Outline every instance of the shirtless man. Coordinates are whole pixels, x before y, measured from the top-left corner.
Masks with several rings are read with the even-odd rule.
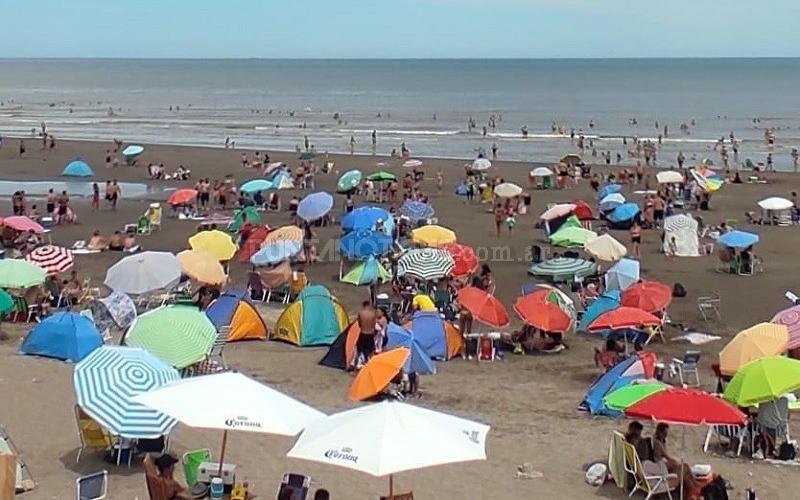
[[[369,301],[362,302],[362,308],[358,315],[358,322],[360,330],[360,335],[357,342],[358,360],[359,366],[366,364],[375,352],[375,339],[377,315],[375,310]]]
[[[121,190],[118,184],[117,180],[113,180],[107,187],[107,198],[110,204],[112,210],[116,210],[117,206],[118,200],[121,194]]]

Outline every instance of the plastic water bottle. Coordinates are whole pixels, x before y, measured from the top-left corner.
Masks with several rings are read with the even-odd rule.
[[[224,492],[224,485],[222,479],[218,477],[214,477],[211,482],[210,487],[210,500],[222,500]]]

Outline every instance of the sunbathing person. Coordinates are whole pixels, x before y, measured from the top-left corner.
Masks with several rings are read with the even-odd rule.
[[[136,236],[135,232],[127,232],[123,242],[124,251],[132,253],[138,250],[139,248],[136,241]]]
[[[102,251],[108,249],[108,243],[104,237],[101,234],[99,230],[95,230],[89,240],[87,247],[90,250],[97,250]]]
[[[124,251],[124,240],[120,232],[121,231],[115,231],[109,239],[108,244],[108,249],[114,251]]]

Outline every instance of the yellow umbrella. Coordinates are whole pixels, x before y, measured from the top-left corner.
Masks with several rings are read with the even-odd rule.
[[[211,254],[220,261],[226,261],[231,259],[235,254],[238,249],[231,236],[224,232],[217,230],[211,230],[209,231],[202,231],[189,238],[189,244],[193,250],[203,250]]]
[[[738,333],[719,353],[721,373],[725,375],[734,375],[741,367],[750,362],[766,357],[780,355],[787,352],[789,336],[787,327],[781,324],[761,323]]]
[[[186,250],[177,254],[177,258],[181,264],[182,272],[191,278],[202,283],[214,285],[223,285],[227,279],[223,266],[220,263],[216,256],[204,250]]]
[[[428,295],[418,294],[413,297],[412,301],[412,305],[418,309],[423,312],[429,312],[436,311],[437,309],[433,301]]]
[[[605,261],[614,262],[624,257],[627,253],[626,247],[609,234],[602,234],[604,235],[588,238],[584,246],[586,251],[596,258]]]
[[[451,230],[438,225],[426,225],[412,231],[412,238],[414,243],[426,246],[437,247],[457,242],[455,233]]]
[[[276,242],[283,241],[294,241],[302,243],[304,238],[303,230],[298,227],[293,225],[284,226],[270,232],[264,240],[262,244],[262,248],[270,245]]]

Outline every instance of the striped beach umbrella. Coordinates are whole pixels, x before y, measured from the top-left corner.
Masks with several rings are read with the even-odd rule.
[[[434,216],[435,212],[434,208],[430,204],[410,199],[404,202],[399,209],[398,212],[400,216],[404,216],[415,222],[421,220],[425,220]]]
[[[398,276],[404,276],[405,275],[427,281],[443,278],[453,271],[455,264],[454,259],[447,250],[432,248],[425,248],[421,249],[412,249],[403,254],[398,261]]]
[[[124,339],[127,345],[146,349],[168,364],[180,369],[203,360],[210,351],[217,336],[216,328],[205,313],[194,306],[172,305],[158,308],[140,315],[131,325]]]
[[[35,249],[26,256],[26,260],[35,264],[45,270],[48,275],[55,275],[67,271],[72,268],[74,264],[74,260],[72,252],[65,248],[52,245],[46,245]]]
[[[145,350],[137,348],[116,346],[102,346],[94,351],[75,366],[73,379],[79,406],[110,433],[128,438],[156,438],[165,434],[175,425],[176,420],[133,401],[133,397],[180,379],[178,372]]]
[[[592,275],[596,270],[596,263],[585,260],[573,258],[559,257],[534,265],[529,269],[529,273],[536,277],[546,278],[555,282],[570,281]]]
[[[342,193],[346,193],[354,190],[360,183],[364,174],[359,170],[354,169],[346,172],[341,176],[337,182],[337,192]]]

